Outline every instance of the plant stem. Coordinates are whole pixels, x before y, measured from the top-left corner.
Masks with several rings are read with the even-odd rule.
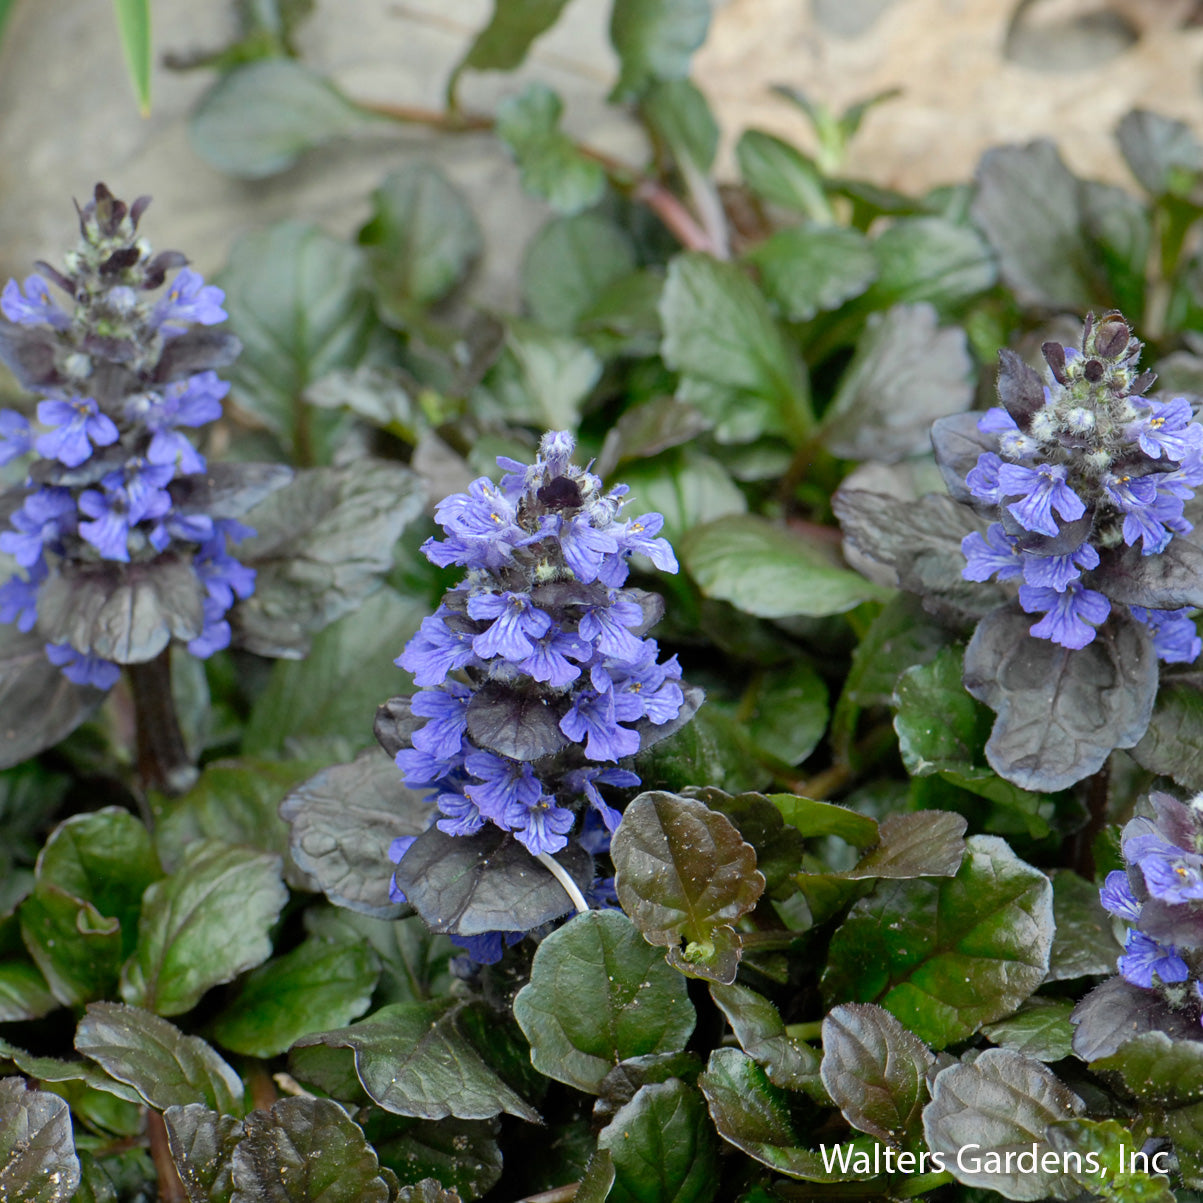
[[[576,883],[563,867],[549,853],[542,852],[537,855],[537,859],[554,875],[572,901],[578,913],[584,913],[590,909],[588,904]]]
[[[171,688],[170,645],[153,660],[127,666],[134,706],[137,749],[137,768],[143,790],[152,789],[174,795],[183,793],[196,782],[198,771],[187,751],[179,726]]]
[[[162,1115],[156,1111],[147,1109],[147,1130],[150,1154],[156,1171],[158,1186],[158,1196],[162,1203],[186,1203],[188,1198],[171,1156],[167,1131]]]
[[[793,1039],[800,1041],[807,1042],[819,1039],[821,1032],[821,1020],[786,1025],[786,1034]]]
[[[1087,824],[1070,838],[1070,855],[1071,867],[1088,881],[1092,881],[1095,875],[1094,844],[1097,836],[1106,827],[1109,796],[1110,768],[1110,758],[1086,783],[1086,803],[1088,811]]]

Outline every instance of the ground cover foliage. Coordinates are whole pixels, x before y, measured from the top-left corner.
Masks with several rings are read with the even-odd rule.
[[[1075,178],[1050,142],[990,151],[972,181],[909,197],[840,174],[844,150],[876,98],[842,113],[783,88],[814,124],[816,155],[755,129],[739,135],[737,183],[715,183],[716,124],[688,69],[709,22],[706,0],[613,0],[612,39],[622,67],[612,98],[648,131],[647,161],[619,163],[566,133],[556,94],[534,85],[481,115],[456,100],[464,72],[514,70],[564,3],[498,3],[450,82],[445,111],[380,111],[345,95],[294,56],[304,4],[244,6],[242,40],[216,54],[191,130],[198,155],[241,179],[277,174],[330,140],[423,123],[455,136],[501,138],[546,221],[525,255],[518,312],[474,306],[471,270],[484,249],[476,214],[431,156],[383,178],[354,240],[293,220],[243,236],[219,278],[207,283],[154,241],[154,212],[98,189],[80,202],[80,247],[3,292],[0,353],[17,381],[0,421],[0,1197],[23,1200],[556,1202],[835,1199],[1193,1199],[1203,1187],[1203,842],[1203,713],[1192,612],[1203,600],[1196,518],[1203,383],[1203,143],[1179,122],[1134,112],[1116,130],[1132,189]]]

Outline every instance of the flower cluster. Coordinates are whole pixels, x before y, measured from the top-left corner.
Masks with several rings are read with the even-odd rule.
[[[603,797],[600,786],[634,787],[640,778],[617,763],[639,751],[644,729],[662,727],[678,717],[684,699],[676,657],[661,662],[656,642],[643,634],[663,612],[659,597],[625,586],[630,554],[641,553],[666,572],[678,569],[657,513],[622,519],[625,485],[606,490],[596,475],[571,463],[575,440],[565,432],[546,433],[533,466],[499,458],[505,473],[499,485],[484,476],[437,506],[436,517],[447,538],[429,540],[422,549],[433,563],[463,567],[467,575],[419,629],[398,660],[421,689],[411,699],[412,714],[422,723],[395,757],[408,786],[430,789],[440,830],[454,836],[470,836],[490,824],[511,834],[536,856],[564,849],[580,809],[597,811],[606,829],[613,832],[621,816]],[[412,840],[400,840],[391,852],[398,864]]]
[[[0,587],[0,619],[28,632],[39,624],[39,601],[50,580],[109,566],[136,568],[166,556],[189,565],[196,576],[179,607],[188,612],[174,624],[193,654],[204,658],[230,643],[227,613],[235,600],[252,594],[256,574],[230,554],[229,545],[252,533],[224,507],[220,515],[206,512],[184,479],[206,471],[206,463],[185,432],[218,419],[228,387],[212,369],[228,363],[238,351],[237,339],[202,329],[224,321],[223,292],[205,282],[177,251],[154,254],[136,231],[149,197],[128,207],[98,183],[92,200],[79,211],[81,239],[60,271],[44,263],[21,285],[11,279],[0,294],[0,356],[26,386],[42,394],[34,424],[15,410],[0,410],[0,465],[27,455],[33,457],[25,484],[10,497],[8,529],[0,533],[0,550],[13,557],[20,570]],[[79,637],[46,643],[46,654],[73,682],[109,689],[120,674],[118,659],[101,656],[88,639]],[[110,592],[122,584],[122,569],[113,572]],[[145,648],[128,659],[148,659]]]
[[[1124,952],[1116,966],[1124,979],[1136,986],[1159,991],[1174,1009],[1203,1006],[1203,794],[1184,804],[1164,793],[1151,795],[1153,818],[1139,817],[1130,821],[1123,830],[1122,849],[1128,869],[1109,872],[1099,896],[1106,910],[1129,925]]]
[[[1162,555],[1172,539],[1193,529],[1183,508],[1203,479],[1203,433],[1186,398],[1158,400],[1143,395],[1153,383],[1153,374],[1136,371],[1141,347],[1120,314],[1110,312],[1097,321],[1087,317],[1081,350],[1047,342],[1042,349],[1052,376],[1046,384],[1014,355],[1004,352],[998,390],[1004,406],[990,409],[976,425],[988,446],[963,480],[976,506],[996,519],[984,534],[974,532],[963,539],[966,580],[1018,581],[1019,604],[1029,613],[1042,615],[1030,628],[1031,634],[1077,650],[1089,644],[1116,602],[1090,573],[1100,565],[1100,554],[1127,546],[1145,557]],[[1158,656],[1166,662],[1192,662],[1203,648],[1187,609],[1155,610],[1132,605],[1131,613],[1150,628]]]

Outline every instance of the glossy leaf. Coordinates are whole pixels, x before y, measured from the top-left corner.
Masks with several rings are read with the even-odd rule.
[[[201,99],[188,125],[189,138],[195,153],[216,169],[240,179],[262,179],[288,169],[307,151],[338,139],[384,127],[382,121],[350,102],[325,79],[292,58],[273,57],[243,64],[221,77]]]
[[[1112,973],[1121,950],[1113,932],[1113,921],[1101,905],[1098,887],[1068,869],[1059,869],[1052,875],[1054,913],[1056,929],[1050,955],[1048,982]]]
[[[991,249],[972,226],[956,224],[938,217],[904,217],[895,221],[877,237],[873,244],[873,252],[878,268],[876,278],[865,299],[865,304],[883,308],[901,302],[930,302],[942,315],[956,310],[972,297],[992,287],[996,283],[997,273]]]
[[[232,1002],[214,1019],[211,1030],[214,1040],[233,1052],[265,1059],[285,1052],[297,1039],[314,1031],[346,1025],[367,1011],[380,973],[379,959],[366,943],[334,943],[312,937],[298,947],[257,967],[242,981]]]
[[[188,1195],[189,1203],[229,1203],[233,1186],[231,1177],[234,1152],[245,1133],[243,1123],[233,1116],[220,1114],[199,1103],[168,1106],[163,1115],[173,1162]]]
[[[879,1002],[920,1038],[936,1048],[969,1036],[983,1024],[1006,1016],[1038,987],[1046,973],[1053,932],[1052,887],[1044,875],[1018,859],[998,837],[976,836],[968,841],[969,851],[956,877],[934,881],[910,880],[879,884],[871,895],[857,903],[832,939],[828,966],[823,981],[826,994],[835,1001]]]
[[[267,959],[271,952],[269,931],[287,899],[279,857],[207,839],[190,846],[174,874],[146,889],[136,951],[122,970],[121,995],[126,1001],[165,1016],[188,1011],[210,987],[226,982]]]
[[[879,841],[879,827],[874,819],[843,806],[789,794],[773,794],[768,796],[786,821],[806,838],[834,835],[857,847],[868,848]]]
[[[522,94],[505,100],[497,109],[497,133],[513,154],[520,168],[523,186],[530,193],[545,200],[560,213],[573,214],[589,207],[600,199],[606,186],[605,174],[598,163],[582,156],[570,137],[559,128],[563,105],[558,95],[543,84],[531,84]]]
[[[237,1074],[204,1039],[185,1035],[171,1023],[139,1007],[107,1002],[91,1003],[75,1034],[75,1048],[83,1055],[97,1062],[110,1076],[133,1087],[149,1105],[159,1110],[199,1102],[224,1115],[243,1114],[243,1085]]]
[[[776,1172],[808,1181],[823,1182],[848,1180],[862,1175],[826,1170],[820,1152],[802,1146],[790,1118],[790,1102],[788,1094],[771,1083],[763,1070],[753,1060],[738,1049],[722,1048],[712,1052],[706,1069],[697,1082],[706,1098],[711,1117],[720,1136],[726,1141]]]
[[[1033,996],[1024,1002],[1013,1016],[983,1028],[983,1033],[994,1043],[1034,1059],[1046,1062],[1058,1061],[1072,1054],[1073,1028],[1069,1020],[1074,1004],[1069,1000]]]
[[[822,421],[823,442],[835,455],[845,458],[896,462],[928,449],[932,421],[963,410],[972,403],[974,367],[964,332],[956,327],[939,327],[936,311],[929,303],[896,305],[884,313],[871,315],[853,358]]]
[[[706,596],[726,601],[747,613],[768,619],[800,615],[817,617],[844,612],[868,600],[886,600],[890,591],[845,568],[829,547],[754,515],[735,515],[711,521],[689,532],[679,548],[685,565]]]
[[[1171,1007],[1158,993],[1133,985],[1116,974],[1087,994],[1077,1005],[1071,1018],[1076,1027],[1074,1038],[1074,1052],[1085,1061],[1092,1062],[1113,1056],[1131,1039],[1151,1033],[1157,1033],[1178,1041],[1188,1041],[1197,1037],[1198,1031],[1192,1017]]]
[[[715,1003],[723,1013],[743,1051],[761,1066],[772,1083],[784,1089],[808,1092],[818,1102],[824,1101],[825,1092],[819,1078],[820,1057],[810,1046],[790,1036],[776,1007],[763,996],[743,985],[711,983],[710,992]]]
[[[220,277],[231,327],[244,346],[231,372],[234,402],[279,439],[302,462],[312,459],[319,448],[314,443],[324,429],[300,399],[308,386],[334,370],[357,366],[364,356],[374,325],[366,264],[361,252],[312,225],[287,221],[266,230],[242,235],[231,251],[230,264]],[[285,66],[281,60],[272,60],[273,66]]]
[[[312,635],[357,608],[379,588],[384,574],[392,568],[394,545],[407,525],[420,514],[424,501],[417,475],[401,465],[364,458],[350,468],[314,469],[298,473],[291,485],[270,496],[253,514],[257,535],[239,546],[238,557],[257,572],[255,593],[232,612],[236,644],[262,655],[299,659],[309,652]]]
[[[1165,1177],[1130,1169],[1128,1160],[1141,1143],[1128,1129],[1114,1119],[1100,1121],[1074,1119],[1057,1121],[1049,1127],[1047,1136],[1051,1145],[1062,1153],[1079,1153],[1083,1162],[1083,1173],[1078,1173],[1074,1160],[1066,1159],[1067,1169],[1077,1183],[1092,1194],[1115,1203],[1174,1203],[1175,1197]],[[1092,1153],[1101,1172],[1090,1174],[1091,1163],[1088,1158]]]
[[[831,225],[805,224],[780,230],[756,245],[747,254],[748,260],[756,265],[766,294],[790,321],[809,321],[820,312],[836,309],[846,301],[863,294],[878,274],[877,262],[865,236],[855,229]]]
[[[572,911],[573,903],[557,879],[520,843],[491,823],[474,836],[450,836],[434,827],[424,831],[406,853],[395,874],[396,884],[433,931],[469,936],[495,931],[528,931]],[[592,859],[578,845],[572,843],[555,857],[583,890],[589,889],[593,878]]]
[[[36,965],[27,960],[10,957],[0,962],[0,1022],[8,1023],[41,1018],[60,1005],[48,986],[44,977]]]
[[[660,513],[665,519],[661,534],[676,547],[691,528],[730,514],[744,514],[748,508],[746,498],[719,461],[689,447],[663,456],[629,465],[623,472],[623,480],[638,499],[641,509]]]
[[[582,315],[595,303],[609,285],[632,272],[637,264],[629,235],[620,226],[596,213],[583,213],[570,217],[557,217],[543,226],[526,250],[522,266],[522,286],[524,299],[536,322],[548,329],[563,332],[573,331]]]
[[[916,1132],[927,1095],[926,1076],[935,1059],[924,1043],[888,1012],[874,1005],[848,1004],[835,1007],[822,1022],[823,1058],[821,1068],[822,1081],[835,1104],[851,1125],[897,1148],[910,1141]]]
[[[887,815],[879,824],[878,843],[846,875],[851,878],[872,877],[886,878],[951,877],[958,873],[967,848],[963,837],[967,825],[961,816],[940,810]]]
[[[464,69],[512,71],[523,62],[533,42],[555,24],[568,0],[494,0],[493,13],[489,24],[477,35],[455,73]]]
[[[752,192],[772,203],[822,222],[832,220],[832,208],[826,194],[823,176],[815,162],[792,145],[764,131],[752,129],[743,132],[736,146],[736,156],[744,182]]]
[[[628,918],[617,911],[603,910],[582,914],[541,942],[532,964],[530,981],[515,997],[514,1015],[531,1045],[532,1062],[541,1073],[590,1093],[597,1093],[606,1074],[623,1060],[652,1053],[681,1051],[693,1029],[696,1017],[681,976],[665,964],[659,953],[644,940]],[[581,999],[590,999],[590,1006],[581,1006]]]
[[[1156,695],[1158,672],[1147,629],[1122,611],[1115,611],[1092,643],[1076,651],[1027,635],[1031,617],[1012,607],[996,610],[981,620],[965,653],[964,687],[994,710],[997,716],[986,750],[987,760],[999,775],[1026,789],[1051,791],[1065,788],[1099,769],[1114,747],[1132,747],[1146,731]]]
[[[74,1148],[70,1112],[66,1103],[56,1095],[45,1091],[28,1090],[20,1078],[2,1078],[0,1082],[0,1197],[24,1203],[68,1203],[80,1184],[80,1164]]]
[[[233,1151],[231,1171],[231,1203],[253,1203],[266,1198],[295,1203],[389,1203],[390,1189],[380,1174],[378,1160],[359,1127],[337,1103],[327,1099],[295,1097],[277,1100],[268,1112],[255,1110],[244,1120],[245,1136]]]
[[[1083,1111],[1083,1102],[1040,1063],[1006,1049],[986,1049],[971,1063],[956,1064],[941,1071],[934,1079],[931,1102],[924,1112],[924,1133],[930,1150],[943,1153],[947,1167],[962,1184],[995,1190],[1015,1200],[1073,1199],[1080,1189],[1068,1174],[1042,1166],[1039,1154],[1051,1148],[1045,1136],[1049,1124],[1074,1117]],[[1037,1154],[1035,1167],[1007,1168],[991,1173],[986,1150],[1005,1156],[1006,1152]],[[957,1153],[971,1143],[978,1146],[973,1157],[957,1158]]]
[[[730,821],[698,800],[656,791],[641,794],[627,807],[611,847],[619,901],[648,941],[679,952],[682,940],[687,944],[678,967],[719,982],[733,982],[738,958],[736,944],[726,956],[713,946],[716,929],[731,926],[754,905],[765,887],[764,877],[755,867],[755,852]]]
[[[699,1091],[674,1078],[666,1083],[644,1085],[598,1135],[598,1149],[610,1152],[616,1177],[607,1198],[618,1203],[710,1203],[718,1188],[718,1160],[716,1142],[706,1116],[706,1103]]]
[[[463,194],[432,164],[412,163],[388,175],[372,195],[373,215],[359,232],[359,241],[365,248],[379,308],[390,324],[402,325],[423,307],[440,300],[464,278],[481,249],[481,231]]]
[[[291,826],[289,847],[294,860],[334,903],[379,918],[397,918],[405,909],[388,896],[393,867],[387,852],[397,837],[418,835],[426,829],[431,810],[422,792],[406,788],[396,764],[376,747],[363,750],[353,763],[328,767],[288,794],[280,805],[280,817]]]
[[[670,789],[684,789],[705,782],[731,792],[760,788],[768,784],[771,774],[756,761],[756,747],[740,725],[722,711],[705,705],[692,719],[675,732],[637,755],[634,768],[643,780],[656,782]]]
[[[426,1003],[392,1004],[347,1027],[305,1036],[294,1045],[298,1051],[316,1046],[352,1050],[356,1074],[375,1103],[394,1114],[432,1120],[453,1116],[459,1119],[487,1119],[504,1112],[537,1123],[537,1113],[499,1078],[457,1028],[450,1000]]]
[[[1178,1038],[1163,1031],[1150,1031],[1141,1033],[1124,1041],[1115,1053],[1090,1061],[1092,1071],[1117,1073],[1128,1091],[1143,1101],[1163,1107],[1183,1106],[1197,1101],[1203,1088],[1203,1042]]]
[[[107,561],[87,563],[63,561],[38,590],[39,633],[46,641],[69,644],[81,651],[122,664],[146,662],[157,656],[173,638],[184,643],[199,636],[203,623],[203,589],[189,559],[169,551],[150,561],[121,564]]]
[[[398,1117],[378,1111],[361,1117],[365,1132],[382,1165],[391,1168],[402,1181],[435,1180],[449,1191],[455,1191],[465,1203],[486,1194],[499,1181],[502,1170],[502,1155],[497,1143],[497,1123],[493,1121],[475,1121],[444,1119],[437,1122]]]
[[[28,951],[55,997],[65,1005],[72,1006],[111,995],[116,987],[122,959],[122,935],[118,919],[101,915],[91,903],[79,899],[51,882],[39,882],[18,909],[22,938]]]
[[[646,91],[652,81],[681,79],[687,76],[692,55],[704,41],[710,21],[710,6],[708,0],[616,0],[611,12],[610,39],[620,59],[620,76],[610,99],[629,99]]]
[[[958,646],[943,650],[927,664],[910,668],[902,674],[897,683],[894,726],[899,738],[899,749],[908,772],[915,776],[927,776],[944,769],[968,766],[979,760],[991,723],[990,713],[966,691],[961,682],[963,653]]]

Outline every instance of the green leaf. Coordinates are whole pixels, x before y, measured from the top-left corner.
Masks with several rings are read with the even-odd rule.
[[[1118,1074],[1129,1091],[1142,1101],[1162,1107],[1179,1107],[1196,1102],[1203,1091],[1203,1042],[1175,1038],[1161,1031],[1142,1033],[1123,1043],[1114,1054],[1090,1061],[1092,1071],[1112,1071]]]
[[[191,1200],[206,1203],[229,1203],[233,1187],[231,1179],[234,1152],[245,1133],[243,1123],[233,1116],[220,1114],[199,1103],[169,1106],[163,1115],[173,1162]]]
[[[644,1085],[598,1135],[598,1149],[610,1152],[616,1177],[607,1199],[617,1203],[708,1203],[717,1192],[719,1171],[716,1143],[706,1119],[706,1104],[698,1090],[675,1078],[665,1083]]]
[[[291,167],[305,152],[336,140],[387,127],[381,119],[353,104],[329,81],[290,57],[273,57],[240,65],[220,77],[204,95],[193,112],[188,128],[191,146],[203,160],[226,174],[243,179],[263,179]]]
[[[615,885],[620,903],[649,942],[668,948],[669,963],[687,973],[723,983],[733,982],[739,958],[738,942],[728,939],[726,956],[717,946],[716,934],[728,929],[755,905],[766,885],[763,875],[755,868],[756,853],[727,818],[698,800],[652,790],[641,794],[627,806],[610,851],[616,872]]]
[[[503,1111],[531,1122],[539,1122],[537,1113],[486,1064],[455,1024],[454,1003],[446,999],[436,1002],[389,1005],[351,1026],[302,1037],[294,1046],[297,1051],[317,1047],[352,1050],[356,1075],[372,1099],[381,1107],[394,1114],[438,1121],[451,1115],[459,1119],[489,1119]]]
[[[761,995],[743,985],[710,983],[710,994],[726,1018],[741,1048],[764,1069],[769,1081],[783,1089],[805,1091],[819,1102],[825,1101],[825,1093],[819,1078],[820,1058],[810,1046],[790,1036],[776,1007]]]
[[[607,1073],[623,1060],[647,1054],[682,1051],[696,1020],[682,977],[666,965],[659,953],[644,940],[629,919],[618,911],[604,910],[581,914],[541,942],[532,964],[530,981],[514,999],[514,1015],[531,1045],[532,1063],[541,1073],[595,1095]]]
[[[825,225],[833,220],[833,211],[826,194],[823,176],[814,161],[791,145],[772,135],[759,130],[747,130],[741,136],[736,146],[736,156],[742,177],[748,188],[764,200],[802,214]]]
[[[298,1039],[315,1031],[347,1025],[367,1010],[380,974],[379,959],[364,943],[337,944],[311,937],[291,952],[271,960],[251,972],[241,984],[233,1000],[213,1021],[212,1034],[217,1043],[234,1052],[266,1059],[286,1051]]]
[[[836,226],[807,223],[778,231],[751,249],[745,257],[757,267],[766,294],[791,321],[809,321],[820,312],[836,309],[846,301],[863,294],[879,273],[873,251],[864,235],[855,229]]]
[[[879,842],[845,875],[850,878],[878,877],[882,878],[949,877],[957,875],[967,847],[963,838],[967,823],[961,815],[943,811],[923,811],[914,813],[888,814],[881,822],[878,830]]]
[[[388,1203],[391,1190],[379,1172],[378,1160],[360,1128],[337,1103],[327,1099],[295,1097],[277,1100],[268,1112],[252,1111],[244,1121],[245,1135],[233,1152],[231,1177],[234,1188],[230,1203],[253,1203],[261,1199],[278,1199],[283,1203]]]
[[[590,207],[600,199],[606,187],[605,173],[598,163],[583,156],[568,135],[558,128],[563,106],[558,94],[542,84],[529,85],[521,95],[509,98],[497,107],[496,132],[513,154],[520,168],[523,186],[530,194],[544,199],[560,213],[573,214]]]
[[[632,513],[658,512],[666,519],[661,535],[676,546],[691,528],[727,515],[744,513],[748,507],[745,496],[718,461],[692,448],[683,448],[655,459],[633,463],[623,471],[622,480],[630,489]]]
[[[711,1117],[720,1136],[759,1162],[791,1177],[820,1182],[838,1181],[872,1176],[871,1169],[867,1174],[841,1173],[838,1169],[826,1170],[820,1153],[802,1146],[791,1121],[789,1095],[771,1083],[762,1068],[738,1049],[720,1048],[712,1052],[705,1072],[700,1076],[698,1084],[706,1098]]]
[[[1077,1119],[1058,1121],[1049,1126],[1047,1136],[1053,1148],[1061,1152],[1069,1173],[1077,1183],[1093,1196],[1118,1203],[1174,1203],[1175,1197],[1164,1176],[1153,1177],[1149,1173],[1129,1168],[1133,1154],[1139,1154],[1142,1141],[1116,1120],[1095,1121]],[[1076,1169],[1076,1163],[1064,1155],[1078,1153],[1083,1170]]]
[[[574,216],[555,218],[542,227],[528,247],[522,263],[522,288],[524,300],[535,321],[545,328],[562,333],[572,332],[583,314],[598,300],[608,286],[635,270],[636,262],[631,239],[623,228],[597,213],[582,213]]]
[[[101,915],[91,903],[77,898],[51,882],[39,882],[18,909],[22,937],[29,953],[40,970],[55,997],[64,1005],[73,1006],[112,994],[116,986],[122,958],[122,935],[119,920]]]
[[[874,1005],[848,1004],[835,1007],[822,1021],[822,1081],[833,1101],[851,1125],[896,1148],[913,1141],[928,1094],[926,1076],[935,1059],[925,1044],[887,1011]]]
[[[906,670],[899,678],[895,698],[897,708],[894,723],[899,739],[899,749],[908,772],[915,776],[927,776],[945,769],[959,769],[979,761],[992,721],[989,711],[968,694],[961,683],[963,652],[955,646],[943,650],[930,662]]]
[[[143,116],[149,116],[150,110],[151,74],[153,59],[151,36],[151,23],[150,0],[113,0],[116,19],[124,56],[133,89]]]
[[[463,69],[512,71],[522,63],[534,41],[555,24],[568,0],[494,0],[494,9],[490,22],[476,37],[455,71],[456,77]]]
[[[713,165],[719,141],[719,128],[706,97],[693,82],[685,78],[661,80],[652,84],[641,99],[641,113],[650,130],[666,144],[687,179],[693,173],[708,173]],[[709,186],[703,180],[698,186]]]
[[[1137,109],[1125,114],[1116,128],[1117,143],[1132,174],[1153,197],[1186,196],[1191,192],[1203,168],[1203,146],[1186,123],[1142,109]]]
[[[827,688],[821,677],[803,660],[789,665],[769,670],[761,675],[745,695],[743,704],[749,704],[746,719],[748,733],[761,748],[789,764],[800,764],[814,751],[826,730],[828,717]]]
[[[645,92],[654,81],[683,79],[688,75],[691,56],[704,42],[710,19],[710,0],[615,0],[611,13],[610,38],[621,64],[620,77],[611,95],[611,100],[629,99]]]
[[[871,313],[856,352],[821,423],[823,442],[832,453],[843,458],[896,462],[929,449],[931,423],[941,417],[965,410],[972,404],[975,372],[965,333],[958,327],[939,327],[936,310],[928,303],[896,305],[884,313]]]
[[[486,383],[502,406],[508,420],[556,429],[576,429],[585,403],[601,375],[602,362],[587,344],[577,339],[515,318],[507,324],[505,353],[490,373]]]
[[[207,839],[191,846],[173,875],[146,889],[136,951],[122,970],[121,996],[127,1002],[167,1016],[188,1011],[210,987],[229,981],[268,958],[272,949],[269,932],[288,896],[280,875],[280,857]]]
[[[802,437],[813,423],[803,367],[774,322],[766,300],[757,287],[737,266],[694,252],[678,255],[670,264],[659,307],[664,333],[661,353],[668,367],[707,384],[756,396],[768,402],[777,415],[778,428]]]
[[[488,1193],[502,1176],[502,1157],[496,1138],[495,1122],[445,1119],[436,1122],[397,1117],[377,1109],[361,1117],[365,1133],[382,1164],[393,1170],[401,1180],[435,1179],[449,1190],[454,1190],[465,1203]]]
[[[350,752],[373,743],[372,726],[379,701],[406,687],[409,679],[393,664],[425,615],[425,603],[403,598],[386,586],[314,637],[306,660],[277,661],[248,718],[242,747],[249,756],[293,755],[322,740],[341,740]]]
[[[359,232],[359,243],[365,247],[379,310],[388,323],[402,327],[425,307],[443,298],[463,280],[482,247],[482,235],[466,198],[434,164],[413,163],[389,174],[372,195],[373,215]]]
[[[892,592],[845,568],[829,544],[802,535],[755,515],[736,515],[714,520],[690,531],[679,547],[684,564],[706,596],[727,601],[747,613],[768,619],[802,615],[818,617],[845,612],[867,600],[887,600]]]
[[[883,309],[901,302],[930,302],[942,316],[951,314],[975,296],[994,286],[998,275],[991,249],[973,227],[954,223],[938,217],[899,218],[876,238],[871,248],[878,267],[877,277],[863,300],[867,307]]]
[[[1148,729],[1130,753],[1142,767],[1155,773],[1172,777],[1179,785],[1192,792],[1203,789],[1203,696],[1194,687],[1167,682],[1159,689]]]
[[[243,1086],[240,1078],[209,1044],[198,1037],[185,1035],[169,1022],[140,1008],[105,1001],[90,1004],[76,1031],[75,1046],[80,1053],[98,1063],[113,1078],[134,1088],[149,1105],[159,1110],[200,1102],[224,1115],[243,1114]]]
[[[38,1019],[52,1011],[60,1004],[48,987],[46,980],[35,964],[22,959],[8,958],[0,962],[0,1023],[7,1023]]]
[[[833,937],[823,983],[826,995],[834,1001],[879,1002],[924,1041],[937,1048],[972,1035],[981,1025],[1009,1014],[1040,985],[1046,973],[1053,932],[1052,889],[1046,876],[1017,858],[1000,838],[979,835],[968,840],[969,852],[955,878],[936,881],[910,880],[878,883],[872,894],[856,903]]]
[[[996,252],[1001,278],[1023,305],[1054,309],[1086,310],[1102,301],[1095,256],[1082,227],[1078,182],[1066,166],[1052,141],[1038,140],[1024,147],[1010,146],[988,150],[979,164],[972,216]]]
[[[56,827],[39,855],[37,867],[38,880],[58,887],[77,898],[92,903],[100,915],[119,920],[130,941],[125,952],[131,951],[144,889],[164,874],[145,826],[127,811],[116,807],[106,807],[101,810],[72,816]]]
[[[1074,1005],[1071,1000],[1033,996],[1024,1002],[1014,1015],[1000,1022],[984,1026],[983,1033],[994,1043],[1037,1060],[1050,1063],[1072,1055],[1073,1029],[1069,1019]]]
[[[84,1059],[61,1060],[50,1057],[34,1055],[0,1040],[0,1058],[10,1059],[20,1072],[41,1082],[66,1087],[75,1084],[124,1102],[140,1104],[144,1101],[138,1091],[127,1085],[116,1081],[101,1068]]]
[[[169,872],[177,867],[194,841],[208,839],[249,846],[259,851],[285,855],[288,847],[288,828],[276,812],[282,798],[317,768],[314,763],[303,761],[280,761],[248,756],[208,762],[194,787],[185,794],[174,798],[156,797],[155,846]],[[296,876],[296,866],[285,866]]]
[[[1047,981],[1059,981],[1114,972],[1116,960],[1123,950],[1114,935],[1112,918],[1102,907],[1097,886],[1067,869],[1053,871],[1053,904],[1056,929],[1050,955]]]
[[[80,1185],[80,1164],[74,1148],[70,1111],[63,1099],[49,1092],[28,1090],[20,1078],[0,1078],[0,1197],[19,1203],[67,1203]]]
[[[808,838],[834,835],[859,848],[868,848],[879,842],[879,829],[876,820],[843,806],[788,794],[773,794],[768,796],[783,816],[784,820]]]
[[[683,789],[704,782],[732,792],[758,788],[768,783],[771,774],[757,763],[756,750],[741,725],[713,706],[703,706],[690,722],[669,737],[637,754],[635,767],[642,780],[655,783],[668,789]]]
[[[329,415],[309,411],[301,397],[308,386],[336,369],[357,367],[365,355],[375,324],[368,276],[362,252],[312,225],[292,221],[241,236],[232,249],[229,264],[219,277],[232,329],[244,346],[230,373],[235,403],[279,439],[294,462],[311,463],[334,419]]]
[[[986,1049],[970,1063],[955,1064],[942,1070],[934,1079],[931,1102],[923,1113],[924,1133],[930,1150],[943,1154],[946,1167],[963,1184],[994,1190],[1016,1200],[1073,1199],[1079,1194],[1079,1186],[1060,1169],[1043,1167],[1040,1154],[1052,1150],[1045,1135],[1051,1123],[1074,1117],[1084,1109],[1082,1101],[1040,1063],[1006,1049]],[[1035,1165],[1004,1161],[1007,1152],[1035,1155]],[[997,1154],[997,1169],[988,1154]],[[1060,1166],[1060,1158],[1053,1157],[1054,1166]]]

